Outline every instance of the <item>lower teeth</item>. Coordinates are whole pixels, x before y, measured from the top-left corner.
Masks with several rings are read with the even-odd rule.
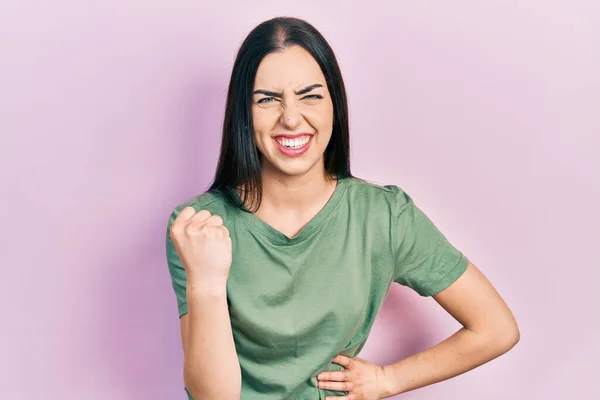
[[[301,145],[297,146],[290,146],[282,144],[280,144],[284,147],[290,149],[299,149],[305,146],[306,144]]]

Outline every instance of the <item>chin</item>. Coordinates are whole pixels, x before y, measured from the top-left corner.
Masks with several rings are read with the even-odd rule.
[[[305,163],[295,165],[275,165],[275,169],[280,173],[289,176],[300,176],[304,175],[311,170],[312,166]]]
[[[314,147],[308,149],[306,153],[296,157],[290,157],[281,153],[279,149],[274,146],[269,146],[263,149],[258,149],[262,153],[263,163],[263,167],[275,174],[289,176],[302,176],[319,167],[323,162],[323,156],[325,148],[321,149],[318,143],[313,143]]]
[[[279,159],[273,160],[276,162],[270,163],[270,167],[277,173],[282,174],[288,176],[300,176],[304,175],[313,169],[317,166],[319,160],[310,159],[285,159],[283,160]]]

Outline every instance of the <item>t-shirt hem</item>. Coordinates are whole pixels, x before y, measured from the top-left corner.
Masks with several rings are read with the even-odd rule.
[[[447,288],[457,280],[465,271],[469,263],[469,259],[462,254],[461,258],[455,267],[450,271],[441,279],[433,285],[427,289],[421,292],[421,296],[427,297],[435,295]]]

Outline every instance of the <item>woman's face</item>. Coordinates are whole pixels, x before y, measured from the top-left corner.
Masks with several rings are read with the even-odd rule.
[[[293,46],[283,51],[267,55],[259,65],[253,88],[252,113],[255,141],[262,156],[262,168],[277,173],[288,175],[302,175],[316,168],[324,169],[323,155],[331,136],[333,124],[333,104],[322,71],[314,58],[300,46]]]

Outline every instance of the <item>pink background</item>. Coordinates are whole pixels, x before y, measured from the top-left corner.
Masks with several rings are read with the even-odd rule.
[[[0,1],[0,217],[2,222],[0,284],[2,326],[0,346],[0,399],[183,399],[178,316],[164,256],[164,235],[171,208],[206,189],[215,168],[227,81],[237,48],[252,26],[277,14],[304,17],[321,30],[336,51],[347,85],[351,109],[353,173],[376,182],[397,184],[407,190],[458,248],[487,274],[512,307],[520,324],[523,339],[511,353],[461,377],[398,397],[413,400],[454,399],[468,400],[600,398],[597,374],[600,355],[600,294],[600,212],[600,3],[595,0],[400,2],[386,6],[372,1],[350,6],[347,1],[282,2],[116,1],[88,2],[63,0],[50,2]],[[392,289],[361,357],[384,364],[429,347],[459,327],[432,299],[423,299],[399,286]]]

